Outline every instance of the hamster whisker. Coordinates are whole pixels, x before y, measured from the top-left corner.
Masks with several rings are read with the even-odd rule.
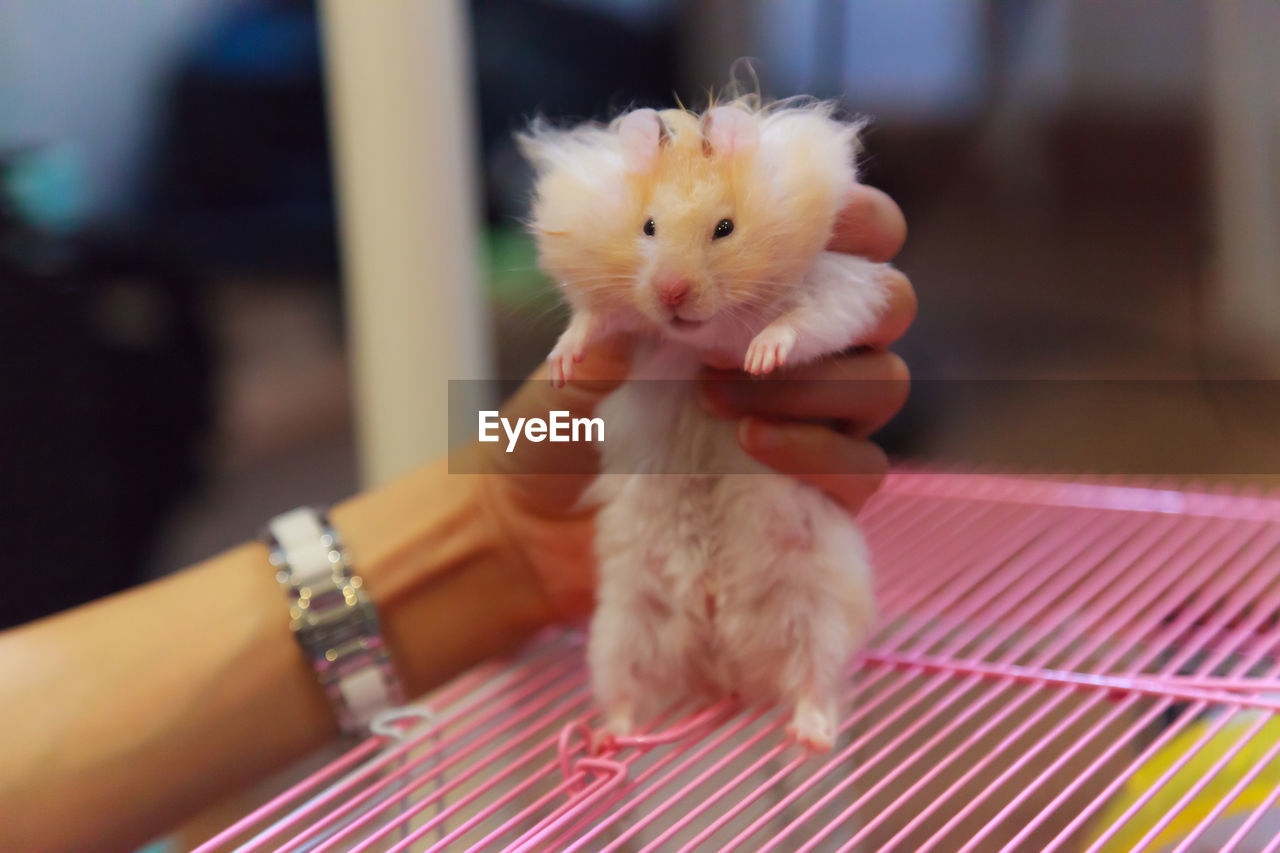
[[[754,289],[767,288],[773,291],[782,291],[790,289],[792,285],[788,283],[771,280],[734,279],[727,283],[732,287],[745,286],[749,286]]]
[[[513,299],[496,299],[493,303],[496,308],[512,313],[516,313],[536,309],[539,315],[548,314],[552,312],[567,313],[562,302],[554,297],[549,291],[542,291],[535,293],[527,293]]]
[[[537,273],[541,278],[547,275],[539,266],[533,265],[531,266],[510,266],[496,267],[492,269],[493,272],[506,273],[516,273],[520,272]]]
[[[578,277],[570,275],[565,278],[564,281],[575,284],[605,281],[611,281],[620,282],[626,280],[614,275],[598,275]]]
[[[756,325],[763,320],[753,312],[748,311],[744,317],[741,309],[745,306],[731,306],[723,310],[725,316],[742,328],[742,330],[750,334],[754,334],[756,330]]]
[[[734,304],[744,307],[756,309],[762,314],[777,305],[778,299],[764,296],[750,292],[732,293]]]
[[[569,278],[565,280],[567,284],[576,285],[585,285],[592,284],[596,285],[603,284],[614,284],[620,286],[630,286],[630,282],[623,278],[613,275],[600,275],[580,278]]]
[[[549,305],[535,306],[530,305],[520,306],[502,306],[505,310],[501,313],[511,316],[519,315],[522,322],[538,329],[549,328],[558,328],[563,325],[564,308],[558,303],[553,303]]]

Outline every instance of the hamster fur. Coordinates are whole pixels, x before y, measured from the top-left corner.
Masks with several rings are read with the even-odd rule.
[[[550,381],[563,385],[591,342],[618,330],[639,333],[630,378],[687,382],[624,382],[597,410],[610,430],[592,497],[600,503],[596,532],[598,588],[588,652],[594,692],[604,711],[606,733],[623,735],[664,707],[688,698],[737,694],[747,701],[788,702],[794,710],[789,734],[808,747],[827,750],[837,736],[839,693],[848,659],[866,638],[875,620],[871,573],[862,534],[848,515],[817,489],[763,467],[740,450],[732,423],[705,412],[695,380],[704,362],[730,359],[755,375],[835,354],[866,336],[886,307],[885,265],[823,250],[854,182],[859,126],[838,121],[823,103],[759,105],[745,98],[696,114],[683,110],[635,110],[607,124],[557,131],[537,122],[519,141],[538,173],[531,222],[542,266],[561,283],[572,317],[548,359]],[[744,472],[714,475],[699,470]]]

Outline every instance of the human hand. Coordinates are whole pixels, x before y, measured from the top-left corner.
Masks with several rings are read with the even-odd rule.
[[[889,305],[875,330],[864,340],[849,342],[860,350],[820,363],[779,371],[764,381],[707,384],[710,408],[721,416],[739,419],[738,440],[745,451],[764,464],[817,486],[854,514],[881,483],[886,469],[885,455],[866,438],[890,419],[905,402],[909,381],[906,364],[884,349],[904,334],[915,317],[916,299],[908,278],[896,272],[889,281]],[[591,609],[594,581],[591,556],[594,510],[578,506],[580,496],[597,474],[598,458],[580,444],[543,442],[524,446],[519,454],[506,454],[496,445],[476,445],[468,451],[480,454],[479,470],[485,471],[481,492],[493,526],[512,559],[522,563],[543,588],[556,618],[581,616]],[[586,417],[627,375],[631,345],[625,337],[612,337],[590,348],[566,388],[551,387],[543,366],[502,409],[504,418],[545,417],[550,410],[567,410],[571,417]],[[900,209],[885,193],[861,185],[850,194],[829,248],[884,262],[893,257],[906,239],[906,224]],[[821,380],[842,380],[841,394],[822,393]]]
[[[904,405],[911,385],[906,362],[886,349],[905,333],[916,316],[917,302],[911,283],[899,270],[890,273],[888,306],[877,327],[865,339],[848,342],[852,349],[841,356],[747,381],[714,381],[742,373],[710,373],[704,388],[711,410],[722,417],[739,419],[737,437],[742,449],[762,463],[820,488],[854,515],[881,484],[887,467],[885,455],[868,437],[887,423]],[[906,222],[899,208],[884,192],[859,185],[850,196],[828,248],[881,262],[893,259],[906,239]]]

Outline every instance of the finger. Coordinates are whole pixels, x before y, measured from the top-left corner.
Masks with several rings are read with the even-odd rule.
[[[507,436],[501,435],[498,442],[481,444],[480,465],[483,471],[508,475],[514,490],[549,512],[562,512],[573,504],[598,471],[599,459],[595,442],[517,441],[507,453]],[[575,369],[573,377],[564,387],[553,387],[547,380],[547,366],[540,367],[501,408],[501,417],[515,425],[520,418],[549,420],[551,411],[564,411],[569,418],[590,418],[602,400],[624,380],[628,371],[633,340],[625,336],[614,336],[591,346]]]
[[[856,514],[882,483],[888,466],[884,452],[869,441],[852,438],[812,424],[778,423],[756,418],[742,418],[737,429],[738,442],[745,452],[769,467],[821,489],[851,514]]]
[[[876,261],[888,261],[898,253],[906,240],[907,232],[906,220],[900,208],[887,194],[875,188],[859,184],[850,193],[844,207],[839,215],[828,249],[860,256]]]
[[[704,398],[712,412],[723,417],[754,415],[767,418],[812,421],[838,421],[845,424],[845,430],[859,436],[869,435],[887,423],[905,404],[910,388],[910,371],[901,358],[890,352],[870,352],[849,355],[787,371],[776,379],[754,380],[726,377],[722,374],[709,376],[702,382]]]
[[[563,388],[554,390],[557,395],[571,387],[577,390],[566,394],[570,398],[586,402],[592,406],[616,387],[627,376],[634,340],[630,335],[616,334],[599,341],[587,348],[580,358],[573,358],[573,379]],[[542,386],[547,386],[548,364],[544,362],[541,368],[532,375],[531,380],[541,380]]]
[[[897,269],[889,268],[884,270],[884,283],[887,289],[887,299],[886,306],[875,327],[861,340],[851,342],[851,344],[883,348],[892,344],[903,336],[917,317],[918,301],[913,287],[907,276]]]

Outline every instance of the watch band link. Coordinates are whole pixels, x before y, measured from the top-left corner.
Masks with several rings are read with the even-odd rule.
[[[290,627],[314,669],[345,734],[362,733],[375,713],[404,701],[403,689],[382,639],[376,609],[364,589],[362,579],[354,571],[336,532],[322,511],[304,506],[270,520],[264,537],[270,549],[270,560],[290,602]]]

